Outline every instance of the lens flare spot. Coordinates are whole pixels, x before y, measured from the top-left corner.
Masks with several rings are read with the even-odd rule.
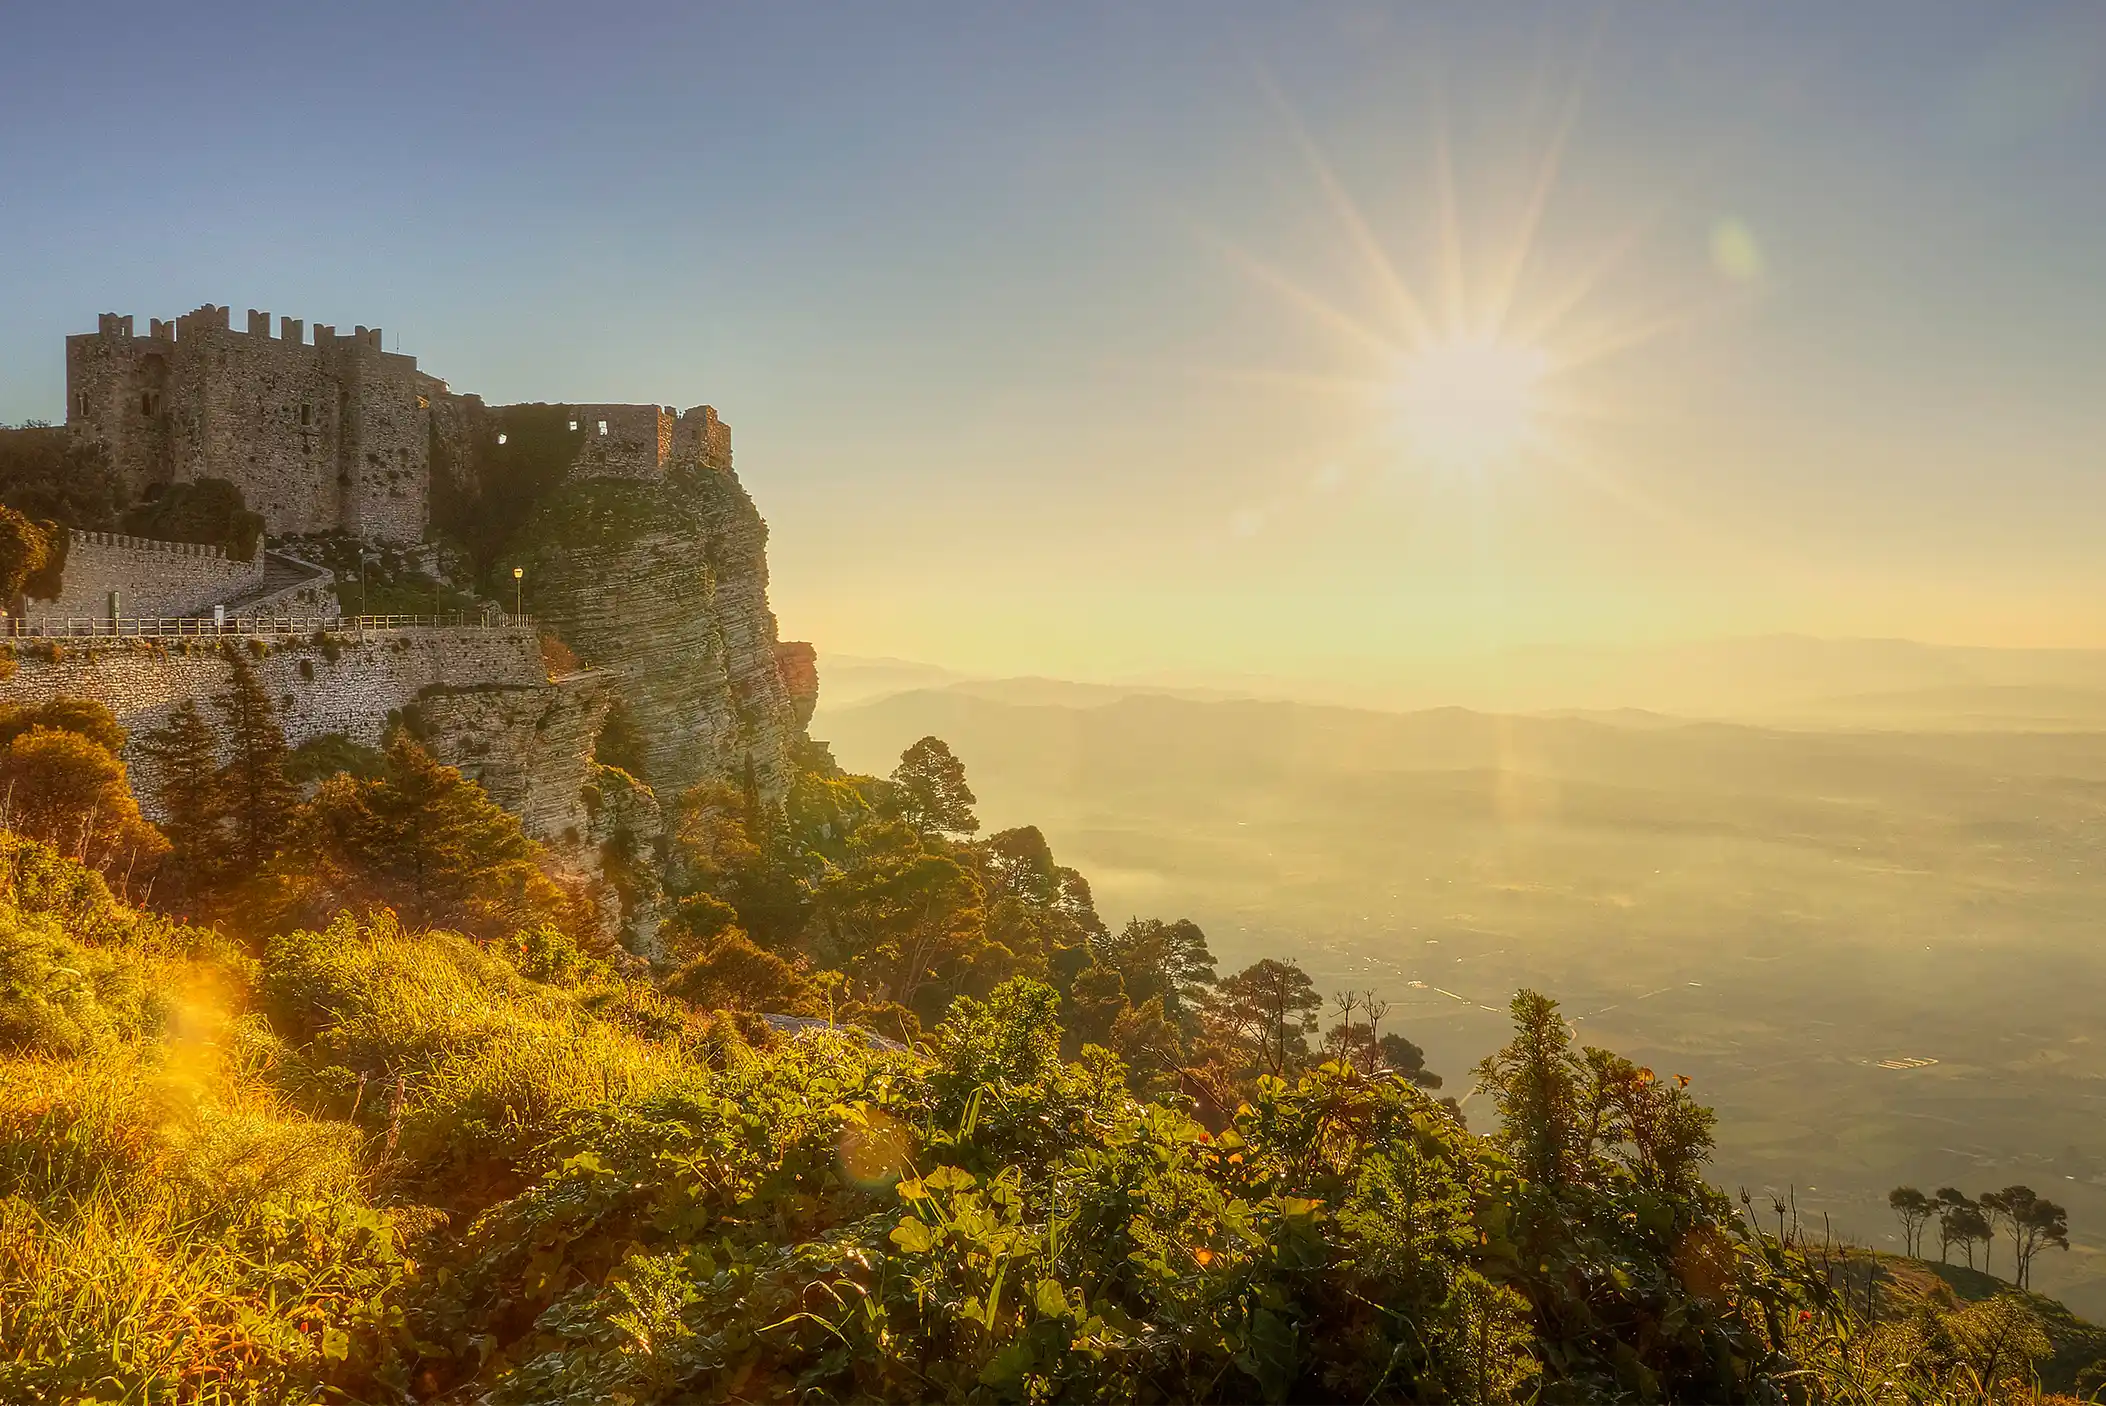
[[[1714,223],[1710,238],[1710,257],[1714,268],[1725,277],[1737,283],[1752,283],[1762,278],[1767,268],[1764,252],[1754,233],[1740,220],[1728,217]]]
[[[913,1147],[910,1131],[895,1119],[880,1111],[870,1110],[844,1131],[839,1144],[839,1154],[844,1174],[857,1184],[866,1187],[879,1187],[898,1180],[910,1167]]]

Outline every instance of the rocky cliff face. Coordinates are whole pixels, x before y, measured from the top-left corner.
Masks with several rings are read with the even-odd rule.
[[[570,862],[589,866],[589,843],[593,817],[583,795],[593,778],[593,742],[611,700],[604,675],[585,674],[559,681],[525,687],[482,686],[426,689],[406,713],[431,754],[480,784],[493,800],[520,818],[523,828]]]
[[[696,466],[655,480],[587,479],[568,482],[545,499],[522,529],[515,553],[526,569],[528,609],[592,667],[607,671],[644,741],[643,777],[667,802],[700,780],[723,779],[742,783],[749,773],[765,797],[783,793],[808,714],[791,695],[778,660],[777,624],[767,601],[766,526],[731,470]]]

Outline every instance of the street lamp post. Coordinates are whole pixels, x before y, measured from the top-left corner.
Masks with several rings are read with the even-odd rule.
[[[523,619],[523,567],[515,566],[512,572],[515,583],[515,619]]]

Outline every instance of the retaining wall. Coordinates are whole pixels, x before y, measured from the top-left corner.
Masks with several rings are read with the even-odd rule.
[[[92,698],[108,706],[131,735],[125,755],[138,793],[147,808],[157,780],[138,746],[143,734],[162,725],[169,711],[186,698],[210,712],[209,700],[224,691],[231,674],[227,648],[240,650],[277,706],[290,745],[329,733],[341,733],[368,745],[378,744],[388,716],[430,693],[452,690],[522,696],[550,691],[537,636],[530,628],[409,628],[370,635],[333,637],[332,644],[276,639],[259,655],[245,638],[218,640],[89,639],[15,642],[16,672],[0,683],[0,703],[22,704],[64,695]]]

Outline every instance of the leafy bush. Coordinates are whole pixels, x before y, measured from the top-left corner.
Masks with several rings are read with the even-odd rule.
[[[0,911],[0,1049],[62,1056],[82,1054],[159,1030],[167,1011],[165,995],[149,989],[145,964],[138,953],[84,947],[68,937],[62,925],[52,918]]]

